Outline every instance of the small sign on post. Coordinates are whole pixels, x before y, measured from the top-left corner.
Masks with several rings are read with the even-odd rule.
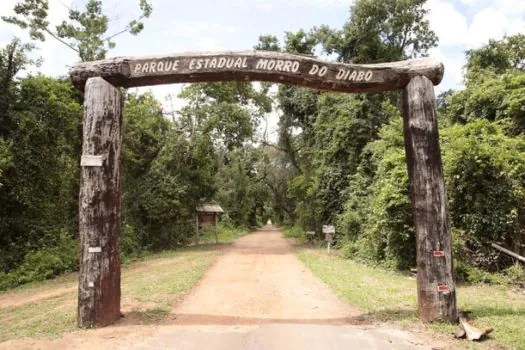
[[[335,227],[331,225],[324,225],[323,224],[322,231],[325,235],[325,242],[326,240],[328,242],[327,251],[329,255],[330,251],[331,244],[333,240],[333,234],[335,234]]]
[[[438,284],[437,287],[438,292],[443,293],[449,293],[449,286],[446,284]]]
[[[103,164],[103,157],[100,155],[82,155],[81,158],[81,166],[84,167],[101,167]]]
[[[328,242],[332,242],[333,238],[333,234],[335,234],[335,227],[331,225],[323,225],[322,231],[325,235],[325,240]]]

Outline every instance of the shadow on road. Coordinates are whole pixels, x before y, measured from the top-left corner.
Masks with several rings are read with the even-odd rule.
[[[365,314],[351,317],[333,318],[305,319],[297,318],[292,319],[282,318],[238,317],[240,316],[225,316],[198,314],[176,314],[171,316],[167,322],[171,324],[184,325],[250,325],[273,324],[304,324],[327,325],[360,325],[371,324]]]
[[[396,321],[409,320],[417,320],[417,309],[406,309],[396,308],[394,309],[388,309],[380,310],[368,313],[367,316],[371,319],[382,322]]]

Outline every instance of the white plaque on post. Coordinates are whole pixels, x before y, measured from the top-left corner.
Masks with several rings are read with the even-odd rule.
[[[81,160],[81,166],[87,166],[98,167],[102,166],[103,162],[103,157],[100,155],[82,155]]]

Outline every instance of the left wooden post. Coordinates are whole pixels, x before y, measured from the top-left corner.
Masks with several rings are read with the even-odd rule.
[[[121,187],[120,174],[122,131],[122,111],[123,101],[121,91],[100,77],[88,79],[85,88],[83,132],[79,205],[79,232],[81,245],[78,306],[78,327],[92,327],[109,325],[120,318],[120,254],[119,243],[121,214]]]

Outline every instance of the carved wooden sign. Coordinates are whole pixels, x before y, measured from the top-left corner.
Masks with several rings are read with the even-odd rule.
[[[436,86],[441,82],[444,71],[443,65],[438,61],[428,58],[382,64],[356,65],[326,62],[306,56],[275,52],[257,51],[243,51],[239,52],[201,53],[180,54],[151,57],[122,57],[92,62],[80,63],[73,66],[71,74],[74,84],[82,90],[88,78],[95,77],[102,77],[115,86],[130,87],[175,83],[219,81],[265,81],[301,85],[322,90],[348,92],[378,92],[405,88],[412,77],[419,75],[427,76]]]

